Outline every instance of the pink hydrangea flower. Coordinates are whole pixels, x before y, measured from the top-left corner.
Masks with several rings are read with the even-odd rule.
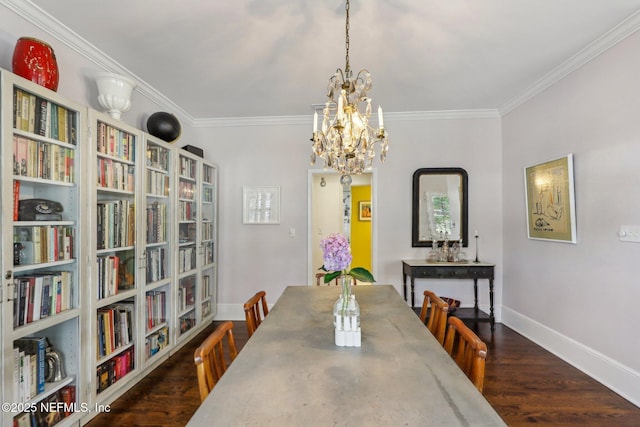
[[[328,271],[342,271],[347,269],[351,263],[352,259],[352,256],[348,240],[342,235],[337,233],[333,233],[322,239],[320,245],[324,254],[324,269]]]

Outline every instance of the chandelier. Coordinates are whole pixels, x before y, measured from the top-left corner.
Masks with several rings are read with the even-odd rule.
[[[324,167],[335,169],[343,175],[360,174],[364,171],[372,169],[376,143],[380,143],[380,161],[384,163],[388,149],[387,134],[384,129],[382,109],[378,106],[378,128],[375,129],[368,124],[371,114],[371,99],[366,95],[372,89],[372,81],[370,73],[366,69],[360,70],[354,79],[349,62],[349,0],[346,0],[346,23],[345,27],[346,39],[346,64],[344,70],[338,68],[335,74],[331,76],[327,89],[327,100],[324,105],[322,124],[319,131],[318,126],[318,112],[314,111],[311,164],[314,165],[318,157],[324,160]]]

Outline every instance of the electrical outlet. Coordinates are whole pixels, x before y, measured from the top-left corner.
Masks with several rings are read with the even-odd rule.
[[[620,242],[621,241],[631,242],[635,242],[640,243],[640,226],[628,225],[621,225],[618,234]]]

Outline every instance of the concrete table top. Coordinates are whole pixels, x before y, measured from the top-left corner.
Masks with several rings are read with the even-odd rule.
[[[355,286],[354,291],[361,308],[362,347],[337,347],[334,342],[332,309],[340,287],[292,286],[287,288],[254,334],[189,422],[188,426],[416,426],[505,426],[504,422],[460,369],[391,285]]]

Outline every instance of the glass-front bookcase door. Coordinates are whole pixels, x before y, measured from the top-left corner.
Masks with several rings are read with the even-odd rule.
[[[170,145],[152,136],[144,134],[145,167],[144,182],[145,204],[143,213],[144,250],[141,261],[144,265],[142,281],[144,284],[144,306],[142,322],[144,323],[144,360],[147,365],[153,363],[169,351],[172,338],[171,321],[172,317],[173,277],[172,247],[174,243],[172,234],[175,211],[171,196],[173,190],[175,149]]]
[[[84,265],[81,261],[83,254],[83,229],[81,218],[86,215],[81,178],[84,171],[86,109],[53,92],[4,70],[0,70],[1,120],[2,143],[1,147],[2,235],[3,298],[2,305],[2,372],[3,403],[11,405],[0,414],[2,425],[20,425],[33,419],[53,419],[62,425],[78,424],[81,415],[48,410],[50,402],[78,403],[87,381],[82,376],[81,350],[85,344],[81,327],[82,313]]]

